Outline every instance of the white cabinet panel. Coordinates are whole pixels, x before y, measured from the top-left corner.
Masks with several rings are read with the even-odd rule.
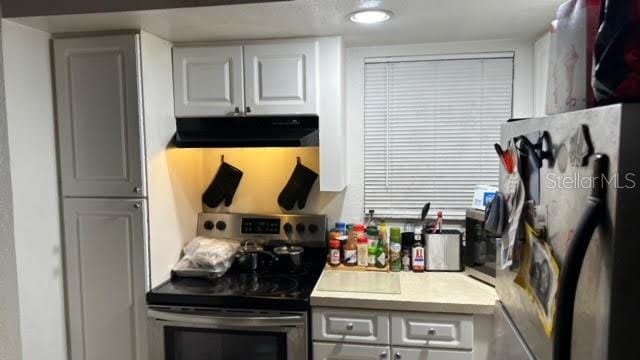
[[[314,342],[313,347],[313,360],[382,360],[389,359],[390,348],[388,346],[358,345],[331,343],[322,343]]]
[[[138,64],[139,48],[137,34],[116,36],[58,39],[54,40],[54,54],[62,187],[63,196],[145,196],[142,142],[142,126],[139,102],[139,87]]]
[[[418,313],[392,313],[391,317],[392,335],[392,344],[399,345],[438,347],[450,348],[471,349],[473,344],[473,316],[452,314]]]
[[[246,100],[247,112],[258,114],[317,114],[317,73],[316,66],[318,45],[316,40],[302,40],[282,43],[273,43],[254,45],[245,45],[244,50],[244,60],[246,75]]]
[[[70,360],[104,360],[108,359],[131,360],[146,360],[145,273],[146,202],[141,199],[124,200],[116,199],[64,199],[66,284],[67,288],[67,307],[69,326]]]
[[[389,314],[385,312],[327,308],[315,308],[312,313],[313,340],[320,340],[347,342],[366,343],[389,344]]]
[[[400,360],[473,360],[473,353],[470,351],[426,349],[410,348],[400,348],[394,347],[390,350],[392,355],[389,359]]]
[[[234,113],[237,107],[239,112],[244,107],[243,94],[243,77],[242,46],[223,46],[221,47],[182,47],[174,48],[173,55],[174,91],[175,113],[177,117],[216,116],[221,116]]]

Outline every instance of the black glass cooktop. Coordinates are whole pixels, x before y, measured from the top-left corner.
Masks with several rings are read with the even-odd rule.
[[[256,272],[243,272],[233,266],[222,278],[212,279],[186,278],[174,277],[147,293],[147,303],[153,305],[213,307],[290,310],[309,310],[309,299],[312,291],[323,269],[326,257],[326,249],[306,249],[301,266],[295,269],[279,269],[266,267]]]

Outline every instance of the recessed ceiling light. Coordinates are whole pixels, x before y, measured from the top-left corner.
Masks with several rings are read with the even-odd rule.
[[[353,22],[365,24],[371,24],[383,22],[389,20],[393,14],[389,11],[385,10],[371,9],[367,10],[363,10],[352,13],[348,18]]]

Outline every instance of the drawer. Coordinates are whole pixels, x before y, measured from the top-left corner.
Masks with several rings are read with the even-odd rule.
[[[402,348],[394,347],[391,352],[392,354],[391,359],[396,360],[473,360],[473,355],[471,351],[451,350],[427,349],[422,349]]]
[[[362,343],[389,344],[389,315],[387,312],[365,311],[361,310],[324,308],[314,308],[312,311],[312,335],[314,340],[329,341]]]
[[[470,315],[446,314],[424,313],[391,313],[392,339],[392,345],[403,345],[438,348],[472,349],[473,339],[473,317]]]
[[[389,346],[371,345],[360,345],[337,343],[321,343],[313,342],[313,359],[316,360],[390,360],[389,354],[390,350]]]

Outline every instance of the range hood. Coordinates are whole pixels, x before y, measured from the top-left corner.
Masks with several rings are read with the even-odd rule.
[[[310,147],[319,145],[319,119],[317,115],[283,115],[273,116],[260,115],[256,116],[218,117],[188,118],[176,118],[176,125],[177,130],[174,139],[175,147],[190,148],[198,147],[205,148],[258,147]]]

